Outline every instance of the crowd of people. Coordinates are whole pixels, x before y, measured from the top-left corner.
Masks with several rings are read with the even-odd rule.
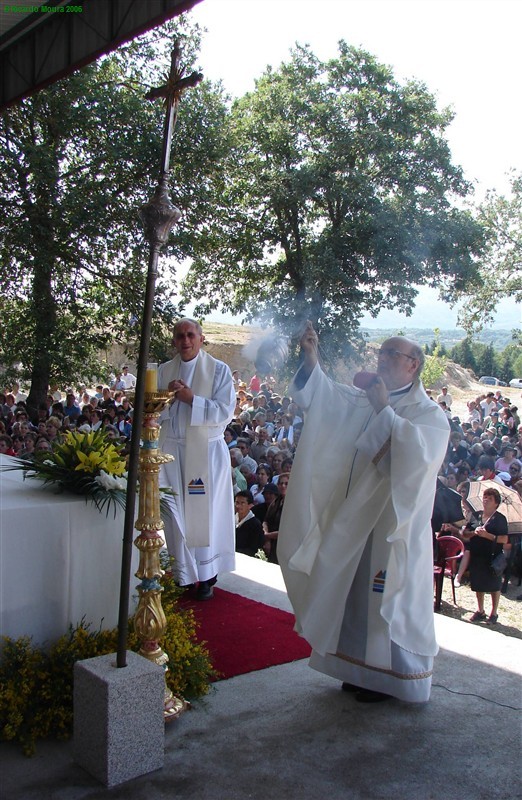
[[[280,522],[287,488],[294,457],[303,426],[302,412],[292,400],[275,392],[273,380],[262,379],[255,373],[248,384],[241,381],[237,370],[233,375],[236,392],[236,405],[234,417],[225,430],[224,437],[230,452],[236,515],[236,551],[251,555],[259,555],[263,550],[268,561],[277,564],[277,544]]]
[[[468,400],[465,413],[457,417],[447,386],[436,397],[421,385],[424,352],[414,341],[398,336],[384,341],[378,352],[376,373],[364,372],[349,387],[333,382],[320,370],[318,336],[309,322],[300,341],[304,359],[285,395],[276,391],[274,380],[254,374],[246,384],[239,373],[205,352],[203,330],[198,322],[184,317],[173,328],[174,358],[158,367],[158,387],[171,395],[161,414],[158,447],[173,458],[164,461],[160,478],[172,489],[164,529],[167,548],[174,559],[176,580],[199,600],[212,600],[218,575],[235,569],[235,551],[280,564],[298,629],[312,646],[311,667],[341,680],[343,688],[361,702],[380,702],[394,696],[412,703],[429,699],[433,659],[437,651],[433,619],[433,538],[452,532],[466,544],[456,584],[469,572],[471,587],[478,598],[472,622],[497,623],[502,571],[492,575],[492,560],[502,559],[504,549],[521,545],[509,533],[507,521],[499,508],[506,486],[522,496],[522,426],[516,405],[498,389]],[[0,453],[32,459],[39,450],[51,450],[67,430],[100,430],[127,446],[133,434],[132,390],[137,380],[124,366],[108,386],[50,389],[45,402],[31,412],[17,383],[0,394]],[[481,514],[473,513],[471,490],[474,481],[486,481]],[[454,497],[453,512],[437,506],[439,489]],[[492,595],[489,618],[484,606],[485,594]]]
[[[233,419],[224,432],[230,456],[232,492],[247,502],[236,501],[236,518],[242,529],[237,550],[253,555],[264,549],[269,560],[277,564],[277,533],[289,474],[302,426],[302,420],[290,398],[282,396],[273,391],[273,382],[262,382],[255,374],[248,385],[238,379],[239,372],[234,372],[236,406]],[[131,438],[133,427],[133,404],[126,392],[135,389],[136,378],[125,365],[107,385],[99,384],[89,390],[85,384],[76,388],[51,386],[44,402],[31,414],[27,404],[27,394],[21,391],[18,383],[14,383],[0,391],[0,453],[31,460],[38,451],[51,451],[54,443],[61,441],[65,433],[70,430],[85,432],[102,430],[109,440],[117,440],[127,448]],[[260,533],[254,547],[246,532],[251,530]],[[239,515],[237,505],[248,510],[244,516]],[[251,518],[257,519],[258,527],[248,523]]]
[[[275,391],[274,381],[254,374],[247,383],[237,370],[232,373],[236,402],[233,420],[226,426],[224,438],[230,454],[232,487],[235,500],[236,524],[236,550],[253,556],[264,551],[268,560],[277,564],[277,544],[279,524],[294,457],[303,426],[303,413],[292,399]],[[27,398],[16,382],[0,393],[0,453],[31,459],[37,451],[49,451],[65,432],[72,429],[83,431],[102,429],[110,440],[117,439],[127,447],[132,434],[133,405],[126,393],[134,389],[137,379],[124,365],[108,385],[98,384],[91,391],[84,385],[62,391],[56,386],[50,387],[45,402],[38,407],[36,414],[30,415],[26,402]],[[499,389],[468,400],[466,413],[460,417],[452,413],[453,400],[446,386],[437,394],[427,392],[446,414],[451,430],[447,452],[439,474],[439,482],[454,490],[473,480],[491,480],[514,489],[522,495],[522,426],[516,405]],[[445,524],[442,533],[455,532],[457,528]]]
[[[447,415],[451,430],[449,447],[440,474],[446,484],[451,488],[455,488],[464,481],[479,479],[490,479],[515,489],[522,494],[522,426],[517,406],[501,390],[491,391],[467,401],[465,414],[460,417],[451,413],[452,399],[446,386],[435,400]]]
[[[476,594],[477,610],[471,615],[471,621],[495,625],[498,620],[498,609],[501,591],[506,591],[509,578],[515,563],[520,569],[520,535],[508,535],[508,522],[499,509],[502,498],[499,489],[504,486],[514,490],[522,497],[522,426],[516,405],[501,390],[491,391],[466,402],[466,413],[461,418],[451,414],[452,398],[446,386],[436,399],[448,417],[451,427],[450,442],[439,477],[439,484],[459,492],[462,498],[460,512],[453,512],[453,517],[440,524],[440,508],[435,510],[432,524],[435,535],[458,537],[464,544],[464,553],[456,568],[455,587],[459,587],[467,574],[471,590]],[[483,513],[476,513],[467,500],[471,481],[489,481],[482,495]],[[502,553],[506,555],[507,567],[504,573],[495,574],[491,567],[492,561]],[[484,602],[486,593],[491,596],[491,611],[487,616]]]
[[[83,432],[103,430],[109,440],[119,440],[124,446],[128,445],[132,434],[133,406],[125,392],[134,389],[137,378],[130,373],[126,365],[114,377],[109,385],[98,384],[90,392],[84,384],[75,389],[67,386],[63,392],[57,386],[50,386],[46,398],[32,413],[27,404],[27,395],[21,391],[17,382],[0,392],[0,453],[29,459],[33,458],[35,452],[52,450],[53,443],[59,441],[68,430],[79,430]]]

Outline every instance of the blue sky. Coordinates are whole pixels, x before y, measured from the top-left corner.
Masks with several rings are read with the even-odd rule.
[[[505,193],[509,186],[508,174],[511,169],[522,170],[520,146],[522,114],[520,101],[522,0],[203,0],[190,14],[208,31],[204,36],[200,62],[206,77],[221,81],[231,95],[238,96],[254,88],[254,81],[269,64],[275,67],[286,58],[295,42],[309,44],[320,58],[334,56],[339,38],[368,50],[383,62],[392,66],[399,81],[414,78],[424,81],[442,107],[451,106],[457,116],[447,133],[454,161],[462,166],[466,176],[476,186],[476,197],[480,200],[490,188]],[[385,311],[376,321],[364,320],[365,325],[391,326],[454,327],[458,313],[439,301],[435,292],[423,289],[411,318]],[[521,324],[521,306],[506,300],[499,308],[496,326],[511,327]]]

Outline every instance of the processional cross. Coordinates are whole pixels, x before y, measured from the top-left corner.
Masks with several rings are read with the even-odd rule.
[[[180,56],[181,52],[179,43],[175,42],[171,57],[171,64],[170,71],[166,78],[166,83],[159,87],[151,89],[145,96],[147,100],[164,99],[166,108],[159,183],[154,196],[141,210],[141,216],[145,225],[147,238],[152,245],[157,240],[158,246],[166,243],[171,227],[179,219],[180,211],[171,205],[168,196],[167,183],[170,167],[170,157],[173,132],[176,124],[179,104],[181,96],[186,89],[196,86],[204,78],[200,72],[193,72],[185,78],[185,68],[180,66]]]
[[[140,442],[139,427],[144,417],[145,401],[144,395],[146,370],[148,359],[158,258],[161,247],[167,242],[170,230],[182,214],[170,201],[168,193],[168,184],[171,144],[181,96],[186,89],[196,86],[204,77],[196,71],[185,77],[185,69],[180,66],[181,47],[175,42],[171,57],[170,70],[163,85],[150,90],[145,96],[149,100],[164,98],[166,108],[160,171],[157,187],[150,201],[139,210],[144,225],[146,237],[150,247],[138,361],[137,379],[134,406],[134,430],[130,446],[128,470],[127,493],[124,524],[118,632],[117,667],[126,667],[127,627],[136,494],[140,459]],[[151,611],[151,628],[155,624]],[[150,580],[147,574],[144,583]]]

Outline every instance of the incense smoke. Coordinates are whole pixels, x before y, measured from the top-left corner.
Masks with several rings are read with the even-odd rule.
[[[254,338],[243,347],[243,355],[255,364],[256,372],[259,376],[266,376],[271,374],[284,364],[288,358],[289,342],[287,337],[272,332],[264,336]]]

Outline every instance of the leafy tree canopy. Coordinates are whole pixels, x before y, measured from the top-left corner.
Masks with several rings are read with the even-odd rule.
[[[471,190],[459,167],[452,164],[445,132],[453,117],[449,111],[438,111],[435,100],[423,84],[413,81],[400,85],[390,70],[369,54],[340,41],[338,57],[322,63],[307,47],[296,46],[289,61],[276,70],[269,68],[256,83],[256,89],[233,104],[229,124],[231,151],[219,183],[220,201],[202,236],[193,241],[194,267],[185,283],[186,299],[199,298],[198,314],[218,307],[266,322],[294,336],[305,319],[310,318],[320,331],[322,343],[331,334],[330,357],[343,353],[340,342],[355,342],[359,319],[366,310],[376,316],[383,307],[409,312],[416,294],[415,284],[464,287],[474,272],[474,259],[482,248],[482,228],[461,205]]]
[[[457,289],[452,298],[463,300],[465,304],[458,321],[469,333],[480,331],[485,324],[492,323],[499,300],[508,297],[518,303],[522,303],[522,174],[514,175],[511,184],[511,196],[505,197],[491,191],[479,210],[478,220],[483,227],[486,235],[486,248],[482,256],[479,270],[466,286]]]
[[[118,337],[132,346],[139,336],[148,251],[137,209],[151,197],[159,170],[164,111],[161,102],[151,103],[143,99],[147,89],[162,82],[161,65],[167,74],[175,36],[182,41],[184,63],[190,72],[199,46],[199,33],[183,18],[179,18],[33,96],[0,116],[0,307],[3,322],[0,338],[0,361],[5,365],[21,364],[20,377],[31,380],[30,404],[34,405],[45,397],[49,381],[63,384],[101,374],[97,352]],[[172,200],[186,214],[175,236],[171,237],[167,253],[178,260],[184,258],[187,234],[205,225],[208,207],[204,186],[219,157],[226,104],[221,92],[205,82],[197,90],[184,94],[172,154]],[[154,329],[156,341],[180,309],[172,301],[172,277],[170,273],[157,283]]]

